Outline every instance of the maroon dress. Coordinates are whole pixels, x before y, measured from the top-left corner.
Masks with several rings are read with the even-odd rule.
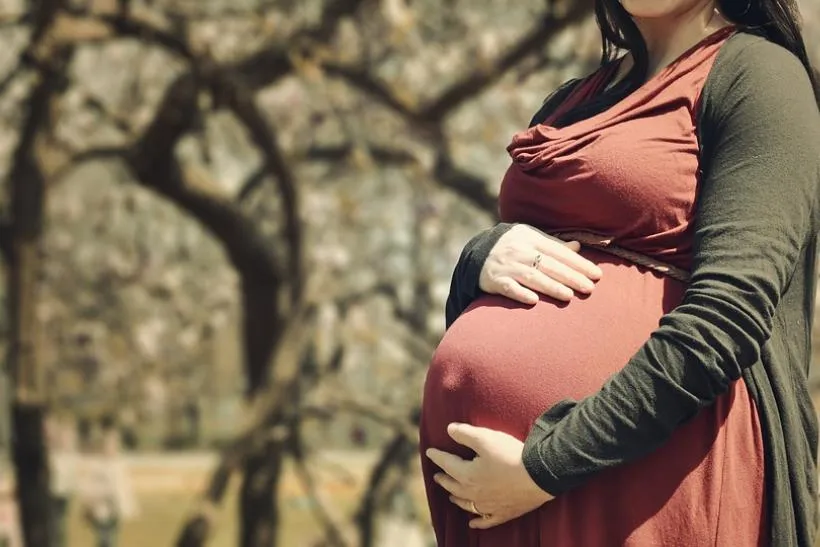
[[[600,70],[581,83],[547,121],[515,136],[509,150],[513,160],[498,197],[502,221],[527,223],[548,231],[586,231],[609,236],[620,246],[684,269],[689,268],[699,164],[695,122],[700,93],[719,48],[731,32],[724,30],[701,42],[623,101],[600,114],[560,129],[549,125],[561,112],[599,92],[614,74],[615,65]],[[545,297],[532,308],[498,296],[481,296],[448,330],[432,358],[425,386],[421,427],[421,451],[432,446],[470,458],[470,451],[454,443],[445,432],[448,422],[464,422],[503,431],[523,440],[537,417],[560,400],[595,394],[610,375],[621,369],[658,326],[659,319],[681,302],[686,287],[682,282],[587,247],[581,253],[598,264],[605,273],[592,295],[564,304]],[[561,495],[530,514],[485,532],[467,527],[472,516],[449,502],[447,493],[431,479],[438,468],[422,457],[430,509],[439,547],[544,547],[761,545],[764,541],[764,451],[757,410],[743,382],[735,382],[728,392],[677,431],[666,445],[644,459],[600,473],[581,487]]]

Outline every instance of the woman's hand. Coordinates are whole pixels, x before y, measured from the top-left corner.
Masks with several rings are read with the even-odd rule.
[[[444,471],[436,474],[433,479],[451,494],[450,500],[464,510],[479,516],[469,522],[471,528],[485,529],[497,526],[530,512],[554,498],[543,490],[530,478],[522,462],[523,443],[510,435],[497,431],[465,424],[449,424],[447,433],[457,442],[472,449],[477,454],[473,460],[465,460],[455,455],[436,449],[427,449],[426,456]]]
[[[525,304],[535,304],[539,298],[537,292],[564,302],[574,297],[575,291],[585,294],[592,292],[595,282],[601,278],[602,272],[598,266],[578,254],[581,246],[578,242],[565,242],[526,225],[520,224],[513,227],[501,237],[491,251],[480,273],[479,288],[486,293],[502,295]]]

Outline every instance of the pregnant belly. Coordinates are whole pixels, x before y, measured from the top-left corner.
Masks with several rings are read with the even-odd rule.
[[[524,440],[534,420],[557,402],[567,398],[577,399],[597,392],[610,376],[620,370],[656,329],[660,318],[681,302],[684,284],[592,251],[586,255],[599,264],[605,273],[592,295],[563,305],[546,298],[531,308],[500,297],[481,297],[449,328],[434,355],[426,380],[420,428],[420,448],[436,447],[469,459],[473,452],[450,439],[445,428],[451,422],[465,422],[505,432]],[[433,524],[441,547],[473,547],[524,546],[582,547],[668,545],[759,545],[763,527],[763,445],[757,413],[742,381],[737,383],[723,396],[676,431],[668,442],[644,458],[600,472],[581,487],[562,494],[538,510],[486,532],[467,528],[467,514],[449,501],[446,491],[433,482],[432,475],[440,470],[424,457],[421,461]]]
[[[432,358],[426,381],[423,406],[424,427],[431,436],[446,440],[445,426],[452,421],[462,421],[504,431],[523,439],[536,417],[557,402],[567,398],[577,399],[596,392],[609,377],[623,367],[657,327],[660,317],[680,303],[685,288],[682,283],[593,250],[584,253],[602,268],[605,274],[591,295],[563,304],[545,297],[536,306],[523,306],[499,296],[486,296],[479,299],[449,328]]]

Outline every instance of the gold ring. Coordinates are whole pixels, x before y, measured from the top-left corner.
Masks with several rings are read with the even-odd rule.
[[[470,504],[471,511],[475,514],[479,516],[483,519],[487,519],[491,517],[489,516],[491,515],[480,512],[477,508],[474,501],[471,501]]]
[[[541,253],[538,253],[535,258],[531,266],[535,269],[537,269],[541,262],[543,257]]]

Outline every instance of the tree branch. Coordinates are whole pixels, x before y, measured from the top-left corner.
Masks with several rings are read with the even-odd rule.
[[[421,109],[417,109],[406,103],[386,84],[377,80],[363,67],[343,65],[330,62],[322,65],[327,74],[339,77],[376,100],[404,118],[416,132],[423,134],[435,142],[434,146],[440,151],[432,175],[442,186],[455,192],[480,209],[495,216],[497,207],[497,196],[488,190],[486,181],[456,166],[449,152],[442,125],[447,116],[466,101],[480,94],[528,57],[542,49],[554,34],[580,21],[592,11],[593,0],[577,0],[568,4],[567,9],[557,16],[554,9],[549,11],[541,23],[494,61],[488,69],[471,72],[451,86]],[[332,158],[333,151],[312,149],[308,151],[317,159]],[[382,154],[383,161],[398,163],[404,160],[389,154]],[[336,150],[335,154],[341,154],[344,150]]]
[[[551,12],[530,32],[484,69],[471,71],[422,108],[414,108],[401,99],[388,85],[375,79],[364,67],[327,62],[323,62],[321,66],[328,74],[342,78],[356,88],[366,93],[379,102],[418,126],[428,126],[441,123],[447,116],[465,102],[482,93],[529,56],[541,50],[553,35],[571,25],[579,22],[591,12],[593,5],[592,0],[573,0],[568,9],[558,17]]]
[[[115,128],[129,136],[133,136],[135,132],[132,123],[124,116],[116,114],[108,110],[100,99],[91,95],[85,97],[84,105],[107,118],[108,120]]]
[[[396,433],[402,435],[412,443],[416,442],[418,432],[413,424],[408,420],[406,415],[399,415],[389,408],[377,402],[342,396],[334,395],[329,400],[319,404],[303,404],[299,412],[304,417],[317,417],[327,419],[335,418],[341,413],[347,413],[365,417],[391,429]]]
[[[13,251],[13,228],[11,224],[8,220],[0,221],[0,255],[7,265],[9,265],[14,257],[12,255]]]
[[[123,160],[127,160],[129,149],[124,147],[101,147],[75,152],[68,150],[65,151],[70,154],[70,160],[62,166],[51,173],[49,183],[52,187],[53,186],[64,180],[67,175],[83,163],[94,161],[101,161],[116,159]]]
[[[325,537],[331,547],[347,547],[353,543],[343,530],[344,526],[334,516],[323,500],[317,482],[306,461],[306,449],[301,434],[300,427],[301,423],[298,421],[294,424],[292,438],[289,448],[295,464],[296,473],[302,484],[305,492],[312,501],[311,506],[317,519],[325,530]]]
[[[568,9],[559,16],[554,15],[554,11],[550,12],[537,27],[532,30],[485,69],[471,72],[462,79],[452,85],[436,99],[422,109],[420,115],[422,119],[430,121],[441,121],[452,111],[469,99],[482,93],[528,56],[543,48],[553,35],[582,20],[592,11],[593,4],[592,0],[570,0]]]
[[[441,151],[434,168],[434,177],[442,186],[453,191],[481,210],[493,216],[497,216],[497,195],[493,192],[489,191],[487,181],[455,165],[450,155],[445,151]]]
[[[291,54],[296,46],[303,50],[309,50],[312,44],[325,43],[332,37],[340,20],[356,13],[368,0],[330,0],[326,5],[318,25],[312,28],[306,29],[291,37],[286,44],[277,44],[261,50],[229,66],[228,71],[240,77],[251,90],[258,90],[269,86],[293,71],[294,67],[291,60]]]
[[[33,14],[29,11],[24,13],[4,13],[0,14],[0,29],[19,26],[30,23],[33,18]]]
[[[244,203],[257,188],[264,182],[265,178],[268,174],[264,164],[263,166],[255,170],[242,185],[236,197],[238,203]]]
[[[361,547],[373,547],[375,539],[375,520],[378,512],[383,505],[383,500],[386,489],[385,485],[392,469],[406,466],[409,459],[417,456],[416,445],[401,433],[397,433],[393,438],[384,448],[378,461],[371,472],[367,488],[362,496],[354,518],[358,525],[360,532]]]
[[[436,138],[441,143],[436,147],[439,151],[432,173],[433,178],[444,188],[448,189],[463,197],[467,201],[488,214],[495,215],[497,207],[497,196],[489,190],[487,181],[455,165],[442,136]],[[412,155],[404,150],[369,144],[364,148],[373,158],[383,164],[398,165],[410,165],[418,163],[417,159]],[[303,152],[305,158],[316,161],[341,161],[349,157],[356,148],[352,143],[333,147],[312,147]]]
[[[281,0],[258,0],[255,6],[251,7],[245,7],[244,5],[234,6],[226,5],[221,7],[217,10],[203,10],[199,12],[195,12],[191,10],[176,10],[172,7],[160,8],[163,13],[170,17],[182,18],[199,23],[210,21],[223,21],[228,18],[236,16],[248,16],[249,13],[256,16],[263,15],[267,10],[281,6]]]
[[[392,148],[379,145],[372,143],[366,143],[359,145],[355,145],[351,143],[341,145],[324,147],[320,146],[313,146],[303,151],[299,156],[301,158],[313,161],[343,161],[351,157],[358,147],[362,149],[372,158],[381,163],[391,165],[414,165],[418,163],[418,159],[408,151],[397,148]]]
[[[177,547],[198,547],[203,544],[210,524],[211,508],[224,496],[230,476],[239,468],[248,455],[258,452],[259,448],[269,441],[267,433],[269,427],[282,423],[286,408],[295,408],[299,390],[296,388],[300,370],[299,365],[302,352],[313,331],[309,326],[314,323],[316,310],[314,306],[307,306],[293,313],[279,344],[275,348],[275,354],[270,360],[278,364],[274,371],[274,377],[268,390],[260,394],[253,400],[247,423],[242,427],[232,443],[222,451],[219,465],[212,475],[200,512],[192,517],[182,531],[176,543]]]
[[[277,133],[267,122],[264,115],[259,109],[251,92],[241,83],[227,76],[220,70],[211,73],[212,89],[216,104],[226,104],[249,131],[251,138],[264,157],[264,167],[274,176],[282,202],[282,210],[285,217],[285,234],[289,256],[287,279],[290,287],[291,305],[295,307],[303,296],[305,275],[303,253],[304,237],[300,214],[300,206],[295,177],[279,146]]]
[[[126,14],[121,13],[116,15],[108,14],[90,14],[86,16],[90,19],[104,23],[110,27],[113,33],[119,36],[131,37],[147,43],[159,46],[189,61],[194,61],[195,57],[185,40],[181,37],[134,18]]]
[[[5,77],[0,80],[0,96],[2,96],[7,90],[16,77],[22,72],[23,63],[18,61],[18,64],[11,70],[7,73]]]
[[[412,122],[420,123],[424,120],[423,115],[406,103],[386,84],[377,80],[363,67],[327,62],[322,64],[322,68],[328,74],[342,79],[388,108]]]

